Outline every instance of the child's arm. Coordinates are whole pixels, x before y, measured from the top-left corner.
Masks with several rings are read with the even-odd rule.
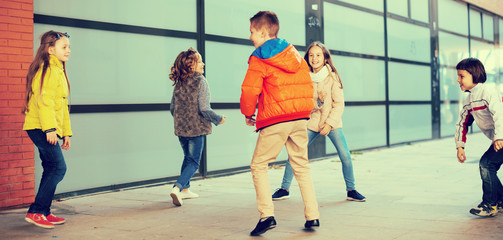
[[[493,145],[495,152],[503,148],[503,104],[502,99],[496,88],[488,88],[487,91],[488,110],[490,111],[493,118],[494,124],[494,128]]]
[[[173,117],[174,111],[174,103],[175,105],[174,91],[173,94],[170,104],[170,112]]]
[[[339,76],[336,74],[332,75],[334,76],[331,94],[332,96],[332,104],[329,115],[326,121],[326,124],[328,124],[333,127],[338,125],[339,121],[342,121],[342,117],[345,105],[344,100],[344,95],[341,83],[340,84]]]
[[[457,154],[458,160],[460,163],[464,163],[466,159],[465,153],[463,148],[462,147],[458,147],[460,148],[457,148]]]
[[[249,67],[242,85],[241,88],[242,92],[240,100],[240,108],[242,113],[247,119],[246,123],[249,125],[249,123],[254,122],[253,116],[255,115],[256,106],[260,95],[262,92],[262,88],[264,76],[262,71],[263,67],[260,67],[260,62],[252,57],[249,63]]]
[[[456,129],[454,138],[455,138],[456,147],[457,149],[462,148],[464,148],[466,141],[466,134],[468,133],[468,129],[472,124],[474,120],[474,119],[470,112],[471,112],[471,108],[468,101],[465,101],[463,109],[461,111],[456,124]]]
[[[211,122],[216,126],[222,123],[224,123],[225,119],[224,121],[225,116],[222,116],[217,114],[211,109],[210,102],[210,98],[211,98],[208,84],[205,78],[201,76],[200,87],[199,86],[198,99],[199,111],[202,116],[207,120]]]

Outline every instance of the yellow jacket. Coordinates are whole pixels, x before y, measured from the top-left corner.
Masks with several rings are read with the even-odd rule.
[[[59,137],[70,136],[72,135],[68,106],[68,102],[67,98],[69,94],[68,84],[65,76],[62,63],[54,56],[50,54],[50,64],[45,75],[41,92],[40,90],[40,86],[42,70],[43,66],[40,67],[32,82],[32,92],[28,105],[28,111],[26,114],[23,130],[41,129],[43,131],[54,128]]]

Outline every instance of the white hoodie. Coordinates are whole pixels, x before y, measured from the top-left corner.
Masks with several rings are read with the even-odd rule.
[[[466,140],[466,136],[469,126],[475,121],[478,126],[487,137],[494,142],[496,140],[503,139],[503,105],[501,96],[494,85],[488,85],[483,83],[479,83],[467,92],[470,93],[465,100],[457,122],[455,136],[456,148],[464,147]]]

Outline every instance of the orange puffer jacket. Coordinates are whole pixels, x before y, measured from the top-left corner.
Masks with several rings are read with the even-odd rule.
[[[313,88],[308,65],[295,48],[285,40],[281,39],[272,39],[267,41],[261,46],[257,48],[249,59],[249,67],[245,78],[241,88],[242,92],[240,102],[241,112],[248,118],[254,116],[258,101],[258,111],[256,119],[256,125],[257,131],[268,126],[278,123],[301,119],[308,119],[313,107]]]

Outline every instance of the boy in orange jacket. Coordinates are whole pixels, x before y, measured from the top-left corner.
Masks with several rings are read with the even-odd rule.
[[[279,30],[279,21],[275,12],[261,11],[250,19],[250,38],[256,49],[249,58],[249,67],[243,83],[240,104],[241,111],[245,116],[247,126],[256,126],[259,135],[251,164],[251,170],[256,191],[257,204],[260,215],[260,220],[250,235],[257,236],[276,226],[276,222],[274,218],[274,209],[267,172],[268,164],[276,159],[282,148],[286,146],[294,174],[299,185],[305,208],[305,228],[319,227],[319,212],[310,172],[307,149],[308,141],[306,123],[313,108],[313,90],[308,65],[292,44],[289,44],[286,40],[277,38],[277,34]],[[258,102],[258,110],[256,120],[254,117],[257,104]]]

